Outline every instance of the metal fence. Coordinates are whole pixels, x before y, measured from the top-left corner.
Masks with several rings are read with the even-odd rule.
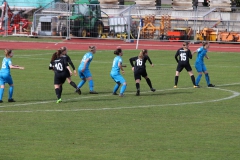
[[[31,30],[29,35],[34,36],[42,36],[70,38],[95,38],[124,39],[128,41],[139,38],[142,39],[165,40],[177,41],[182,40],[202,40],[217,41],[240,42],[240,25],[239,8],[232,8],[231,12],[223,12],[221,8],[214,8],[202,7],[186,9],[185,8],[157,7],[152,7],[137,5],[108,5],[104,4],[100,5],[86,4],[77,4],[56,2],[52,2],[35,11],[33,15]],[[225,34],[225,38],[221,37]]]

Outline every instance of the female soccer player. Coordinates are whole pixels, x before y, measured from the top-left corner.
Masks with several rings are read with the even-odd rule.
[[[5,83],[8,83],[10,87],[9,88],[8,102],[15,102],[15,100],[11,97],[13,96],[14,86],[12,78],[10,73],[10,69],[24,69],[24,67],[21,67],[17,65],[13,65],[11,59],[13,56],[13,51],[10,49],[6,49],[4,50],[5,54],[5,57],[3,58],[2,65],[0,72],[0,103],[4,102],[2,100],[4,92]]]
[[[76,93],[78,89],[80,89],[85,83],[87,79],[89,83],[90,94],[99,94],[95,91],[94,90],[94,83],[92,77],[92,75],[89,69],[89,66],[93,58],[93,54],[97,53],[96,52],[96,47],[94,46],[89,46],[89,52],[88,52],[84,55],[78,68],[79,77],[82,79],[79,83],[77,87],[78,87],[76,91]]]
[[[63,85],[65,81],[68,76],[68,74],[69,72],[71,76],[72,74],[72,72],[65,57],[64,56],[63,51],[59,49],[56,53],[52,55],[51,62],[52,67],[53,65],[54,74],[55,72],[54,80],[54,84],[55,92],[57,96],[57,102],[55,103],[59,103],[62,102],[61,96],[63,88],[62,85]]]
[[[75,67],[72,62],[70,58],[67,54],[67,48],[65,47],[60,47],[62,48],[58,49],[62,51],[62,57],[65,58],[68,63],[69,64],[70,64],[74,71],[75,77],[77,74],[75,68]],[[81,94],[81,90],[77,88],[77,85],[71,80],[71,76],[68,70],[66,70],[67,78],[68,83],[75,88],[75,93],[76,91],[79,95]],[[53,67],[54,67],[52,63],[50,61],[49,70],[53,70],[54,71]],[[57,52],[56,52],[51,56],[56,56]]]
[[[196,80],[196,86],[199,86],[199,82],[200,82],[202,75],[202,71],[205,75],[205,77],[208,87],[215,87],[215,85],[211,84],[210,81],[209,75],[206,67],[204,63],[204,57],[208,59],[210,58],[207,55],[208,49],[210,45],[209,42],[202,42],[202,47],[198,48],[192,55],[195,55],[193,54],[198,53],[197,56],[195,63],[195,67],[198,73],[198,76]]]
[[[178,49],[175,55],[175,58],[178,64],[176,69],[175,82],[174,88],[177,88],[178,81],[180,72],[185,68],[189,74],[191,78],[194,88],[198,88],[198,86],[196,86],[195,82],[195,78],[193,74],[191,66],[189,62],[189,59],[192,59],[192,54],[190,50],[188,48],[189,43],[187,42],[183,42],[183,44],[182,48]]]
[[[130,58],[129,60],[132,67],[132,71],[134,71],[134,76],[136,84],[136,87],[137,91],[136,96],[139,96],[140,94],[140,85],[141,77],[144,77],[147,83],[150,88],[151,91],[155,92],[155,90],[152,86],[151,80],[149,79],[147,75],[146,66],[145,64],[147,60],[148,60],[152,67],[154,66],[148,55],[148,53],[147,49],[143,49],[139,54],[138,56]],[[135,65],[134,66],[133,61],[135,61]]]
[[[63,54],[63,57],[66,58],[66,59],[68,63],[69,64],[70,64],[73,70],[75,76],[77,76],[77,73],[74,65],[71,60],[72,59],[68,56],[67,52],[67,48],[65,47],[61,47],[60,50],[62,50]],[[78,88],[77,87],[77,86],[71,79],[70,73],[68,71],[68,75],[67,79],[68,83],[76,89],[76,92],[80,95],[81,94],[81,90]]]
[[[127,84],[126,81],[120,73],[120,69],[124,75],[124,71],[123,67],[127,67],[124,65],[122,65],[122,59],[123,53],[121,47],[117,47],[117,48],[114,52],[115,55],[118,55],[114,58],[113,62],[112,67],[110,74],[111,78],[116,82],[116,86],[115,84],[113,91],[113,95],[118,95],[117,92],[117,91],[122,83],[122,87],[121,87],[119,96],[122,97],[123,97],[123,95],[126,89]]]

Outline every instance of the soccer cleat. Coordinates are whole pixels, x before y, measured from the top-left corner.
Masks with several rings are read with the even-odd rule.
[[[93,94],[99,94],[95,91],[91,91],[88,93]]]
[[[208,87],[215,87],[215,85],[211,84],[209,84]]]
[[[175,85],[174,88],[177,88],[177,85]]]
[[[17,102],[13,99],[8,99],[8,102]]]
[[[57,100],[56,103],[61,103],[62,102],[61,98]]]
[[[2,99],[1,101],[0,99],[0,103],[3,103]]]
[[[121,93],[120,92],[119,97],[122,97],[125,96]]]
[[[81,91],[80,88],[77,88],[75,92],[79,94],[80,95],[81,95]]]
[[[115,92],[113,92],[112,95],[119,95]]]
[[[151,87],[151,91],[154,92],[157,90],[153,88],[152,89]]]
[[[200,86],[198,85],[194,85],[193,88],[200,88]]]
[[[140,90],[137,90],[136,95],[137,96],[141,95],[140,94]]]

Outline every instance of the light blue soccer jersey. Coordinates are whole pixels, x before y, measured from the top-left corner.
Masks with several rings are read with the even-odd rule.
[[[79,67],[79,69],[82,69],[84,66],[85,61],[88,59],[90,60],[87,62],[85,70],[88,70],[89,68],[90,62],[91,62],[93,58],[93,54],[91,52],[87,52],[89,53],[86,53],[83,57]]]
[[[204,63],[204,58],[207,52],[207,50],[205,48],[201,47],[198,49],[197,48],[198,55],[197,53],[196,63]]]
[[[122,65],[122,60],[121,56],[116,56],[113,61],[112,70],[111,71],[111,75],[115,75],[120,74],[120,69],[118,65],[119,61]]]
[[[11,58],[7,58],[5,57],[2,62],[1,73],[8,74],[10,74],[10,69],[9,65],[13,65],[12,64]]]

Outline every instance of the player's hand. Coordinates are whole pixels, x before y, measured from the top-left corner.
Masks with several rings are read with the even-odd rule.
[[[77,76],[77,73],[75,69],[74,71],[74,75]]]
[[[122,65],[122,67],[128,67],[126,65]]]
[[[122,74],[124,74],[125,73],[123,69]]]
[[[154,67],[154,64],[150,65],[153,67]]]
[[[132,67],[132,71],[134,71],[134,67]]]
[[[24,67],[19,67],[19,69],[24,70]]]

